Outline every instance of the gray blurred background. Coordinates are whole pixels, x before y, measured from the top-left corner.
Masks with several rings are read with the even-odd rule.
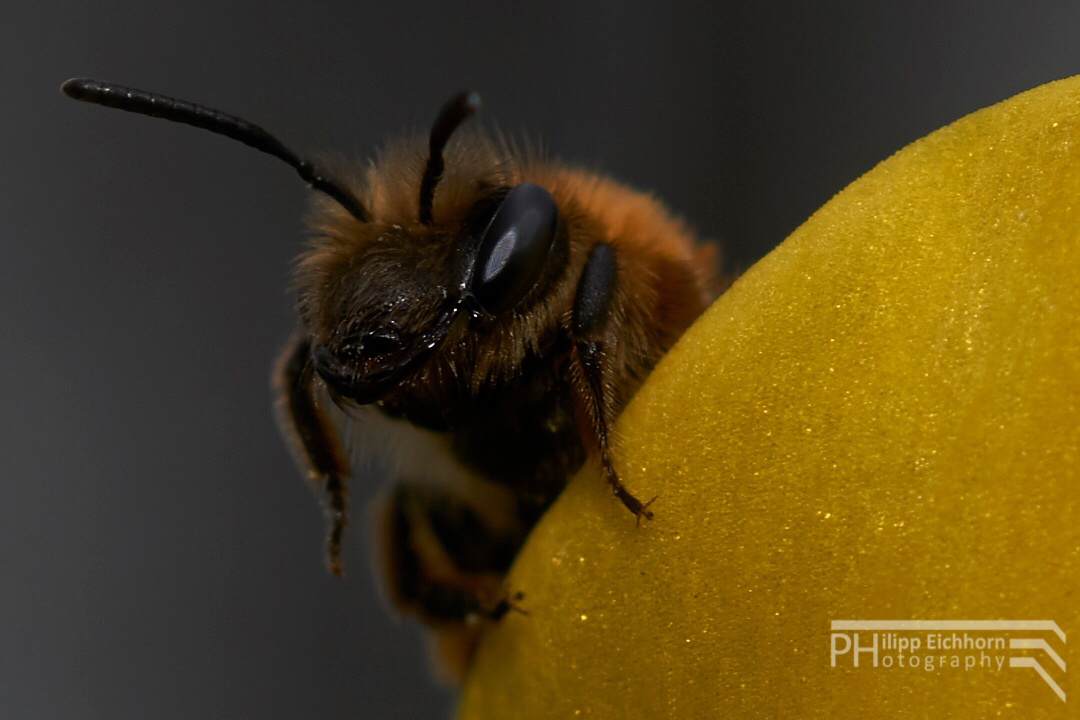
[[[4,105],[0,117],[0,384],[0,718],[401,718],[449,716],[455,694],[430,680],[421,632],[388,616],[367,566],[364,532],[351,533],[349,577],[336,581],[323,569],[321,512],[280,442],[270,411],[269,366],[293,323],[292,300],[285,290],[291,261],[302,244],[307,191],[289,168],[238,144],[194,129],[74,103],[57,92],[63,79],[81,74],[172,94],[254,119],[302,151],[331,151],[361,159],[389,134],[428,127],[442,100],[463,87],[483,94],[486,120],[542,138],[553,152],[659,193],[706,236],[719,238],[736,267],[754,262],[846,184],[904,145],[961,116],[1044,82],[1080,73],[1080,2],[808,2],[549,4],[529,9],[505,2],[450,3],[154,3],[102,0],[5,4],[0,11],[0,56]],[[356,484],[357,505],[376,490]]]

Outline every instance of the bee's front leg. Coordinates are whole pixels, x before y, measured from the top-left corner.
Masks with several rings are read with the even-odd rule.
[[[330,526],[327,541],[327,562],[332,573],[338,577],[343,573],[342,541],[347,522],[347,479],[350,473],[346,456],[334,424],[316,398],[312,363],[310,338],[302,332],[294,336],[279,358],[274,375],[278,422],[297,463],[309,478],[318,494],[323,498]]]
[[[615,251],[610,244],[600,243],[592,248],[578,283],[574,302],[571,329],[573,343],[574,381],[576,393],[588,416],[606,476],[614,494],[637,518],[652,519],[653,513],[647,508],[653,500],[643,503],[626,489],[615,471],[610,450],[610,428],[614,421],[614,404],[611,362],[617,352],[615,335],[610,328],[617,285],[618,275]]]

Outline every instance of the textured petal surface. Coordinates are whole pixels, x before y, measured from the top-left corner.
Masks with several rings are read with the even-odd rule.
[[[620,420],[619,468],[638,497],[657,497],[655,520],[641,527],[610,495],[595,466],[580,474],[536,529],[509,576],[511,589],[524,591],[527,616],[512,612],[487,636],[463,692],[462,718],[854,717],[1027,715],[1065,717],[1065,706],[1031,669],[921,669],[830,666],[830,621],[838,619],[1055,620],[1074,645],[1080,639],[1080,152],[1080,78],[1039,88],[958,121],[901,151],[843,191],[746,275],[696,324],[653,374]],[[1062,673],[1044,653],[1014,651],[1039,658],[1074,703],[1080,703],[1080,669]],[[1050,634],[1044,634],[1066,663],[1080,660]]]

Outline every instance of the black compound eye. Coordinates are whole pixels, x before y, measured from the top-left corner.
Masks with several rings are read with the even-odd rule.
[[[559,214],[553,198],[548,191],[536,184],[523,183],[511,189],[500,205],[482,237],[476,261],[471,290],[475,298],[486,311],[493,314],[500,314],[512,309],[528,295],[542,273],[559,231]]]

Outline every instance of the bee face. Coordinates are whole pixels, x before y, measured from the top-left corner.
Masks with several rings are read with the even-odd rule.
[[[613,494],[639,521],[653,514],[620,480],[609,434],[615,418],[651,368],[714,296],[715,249],[697,246],[692,234],[656,200],[606,178],[520,151],[477,132],[449,141],[457,128],[479,105],[475,95],[462,93],[443,106],[427,138],[389,146],[356,183],[343,183],[297,155],[264,130],[237,117],[151,93],[87,80],[72,80],[62,87],[72,97],[193,125],[227,135],[282,159],[324,197],[314,205],[312,242],[297,264],[299,327],[280,359],[275,373],[280,427],[302,469],[323,501],[330,525],[326,552],[331,570],[340,575],[350,481],[365,480],[373,456],[395,470],[395,485],[384,506],[381,551],[388,592],[398,607],[431,626],[453,675],[461,675],[484,624],[476,618],[496,618],[513,605],[502,580],[529,531],[591,452],[597,456]]]
[[[361,404],[372,402],[410,376],[443,342],[461,306],[456,281],[463,263],[453,243],[441,234],[429,231],[411,232],[401,226],[362,226],[344,245],[333,239],[303,260],[299,282],[301,319],[313,338],[312,360],[320,377],[338,395]]]
[[[565,276],[569,237],[554,199],[545,188],[530,182],[490,189],[486,180],[479,182],[464,212],[455,212],[449,224],[422,225],[414,218],[377,218],[366,224],[348,216],[332,215],[321,222],[323,231],[300,264],[299,280],[301,317],[314,338],[313,359],[317,373],[337,395],[362,405],[373,402],[393,392],[435,356],[434,365],[453,366],[453,376],[464,377],[463,359],[477,355],[498,355],[505,335],[523,331],[546,309],[544,300],[556,293]]]

